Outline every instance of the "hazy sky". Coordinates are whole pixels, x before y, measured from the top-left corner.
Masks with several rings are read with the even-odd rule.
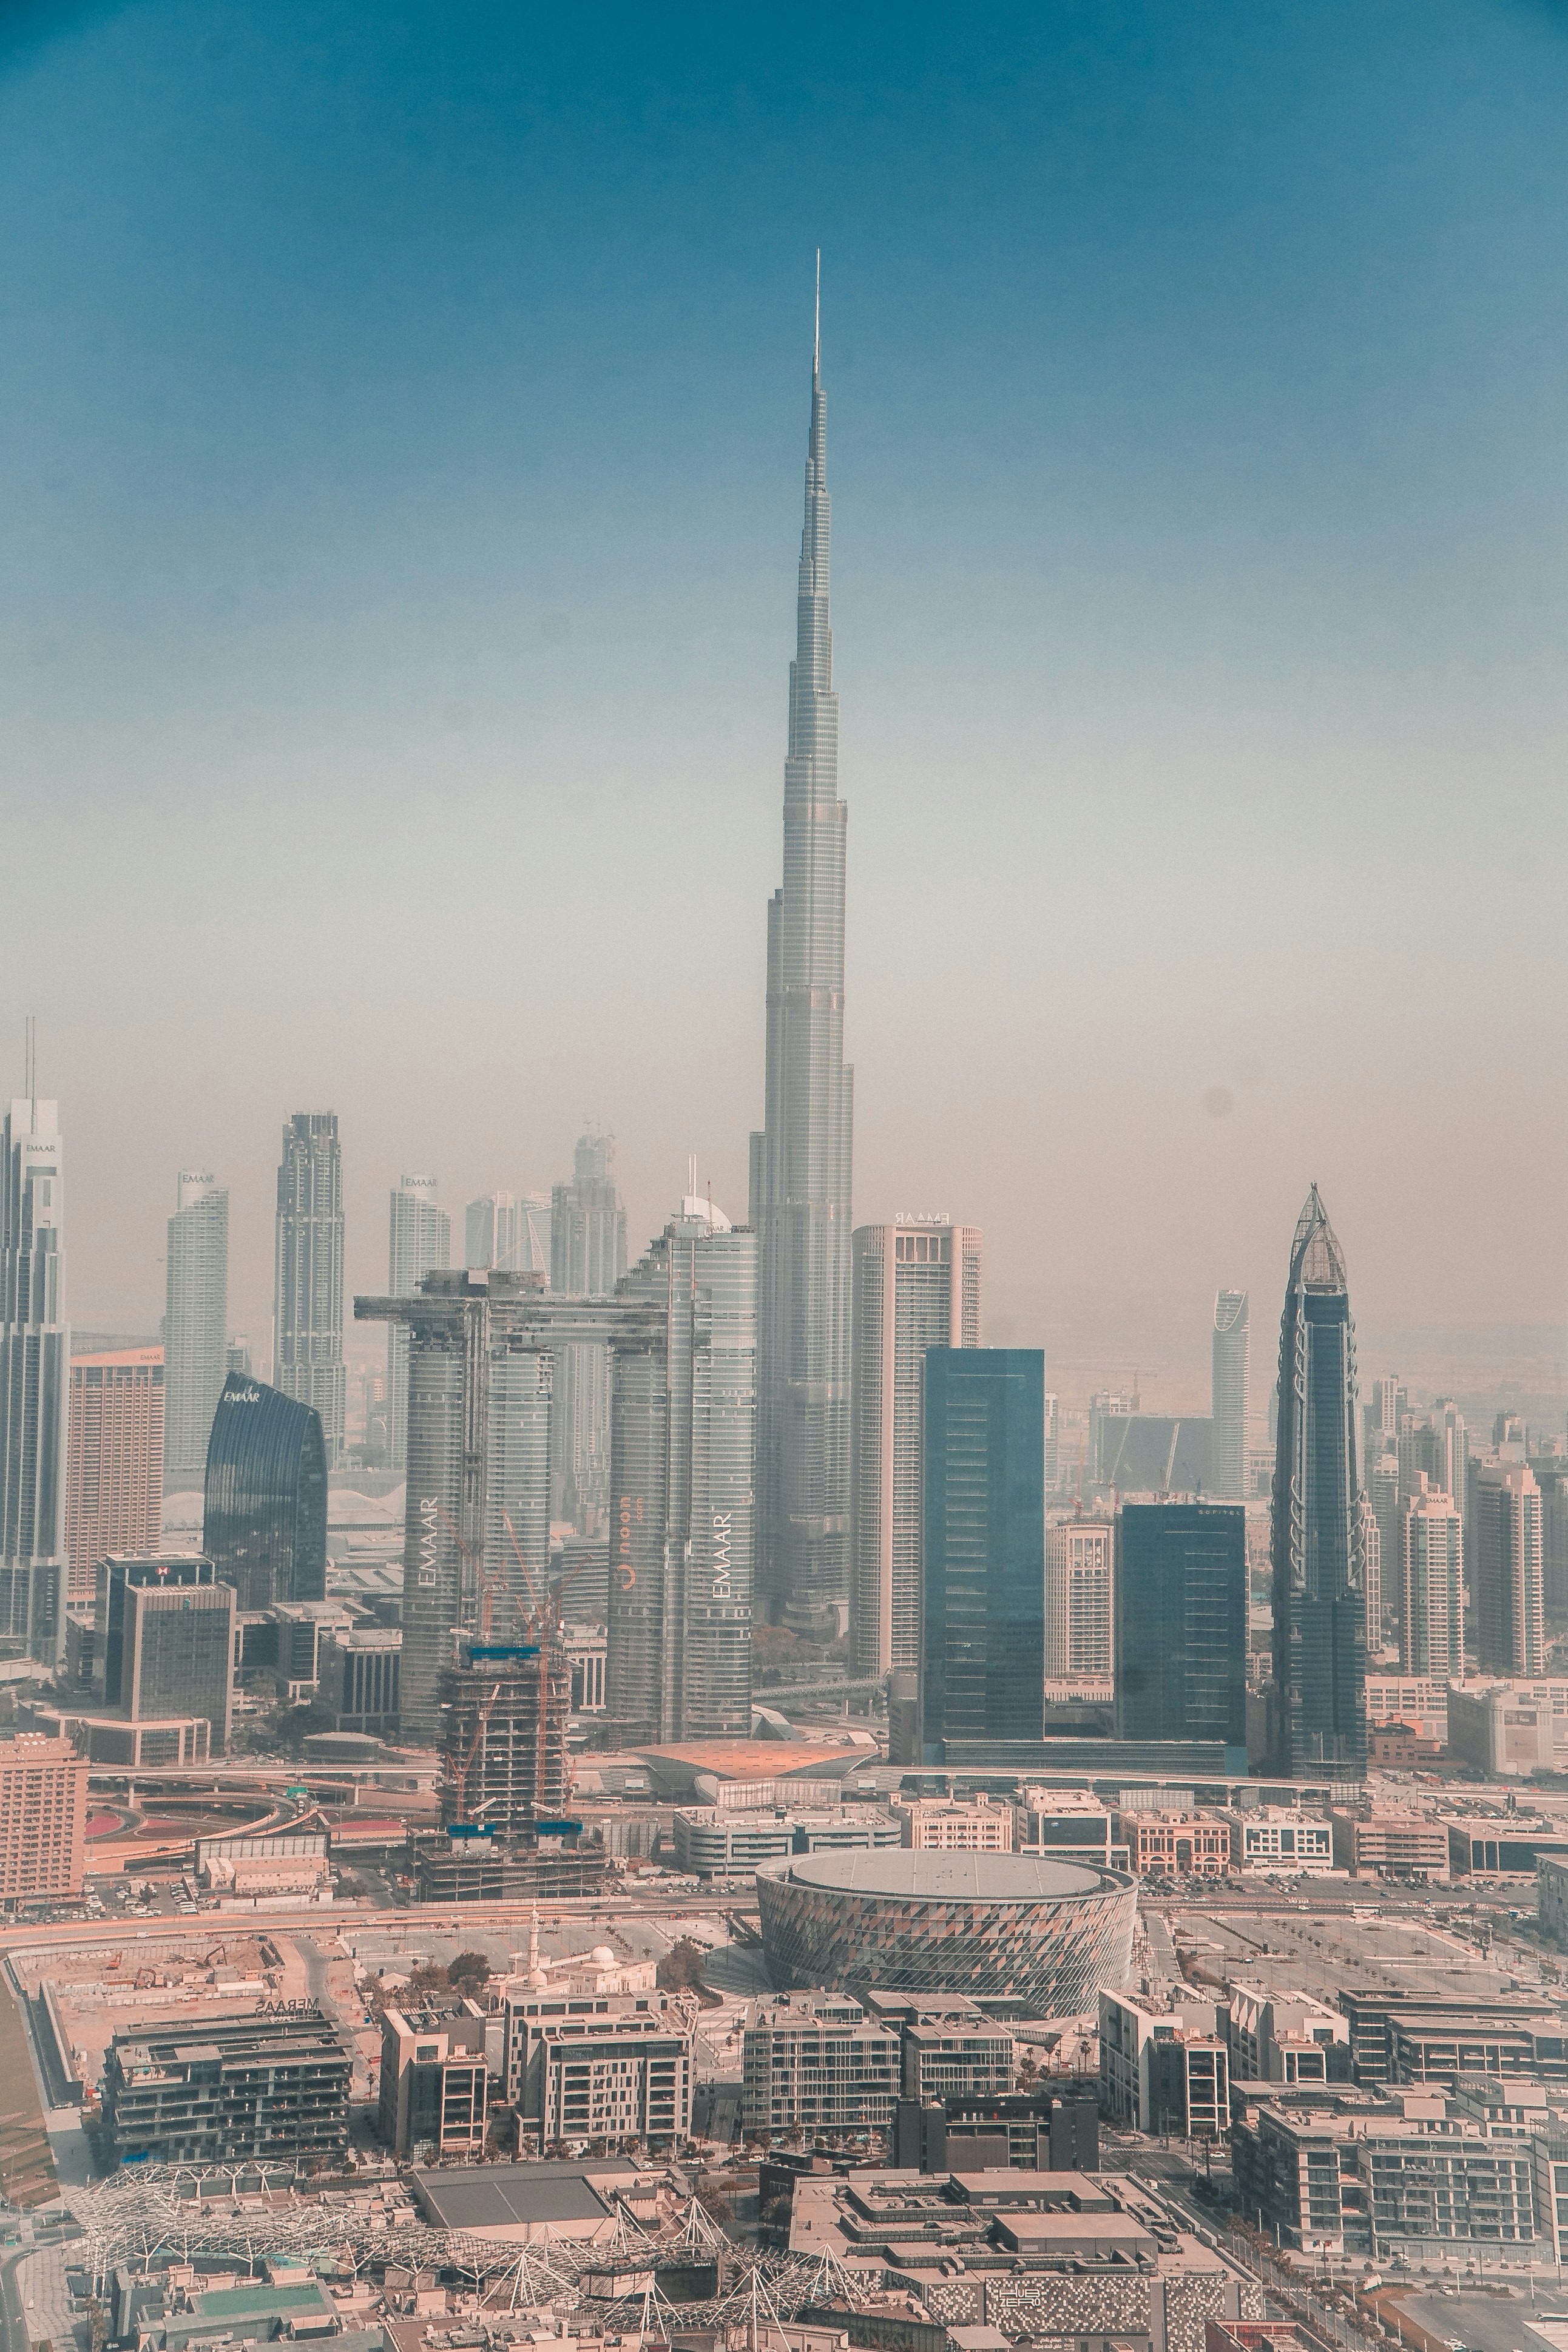
[[[32,1010],[68,1139],[70,1301],[79,1325],[151,1328],[176,1169],[205,1162],[233,1188],[235,1324],[266,1333],[278,1131],[295,1108],[342,1114],[353,1286],[384,1282],[387,1189],[401,1170],[436,1170],[447,1202],[561,1176],[584,1114],[615,1129],[635,1249],[664,1218],[692,1149],[719,1201],[743,1214],[746,1131],[760,1117],[764,900],[774,885],[807,404],[813,250],[821,244],[843,788],[849,805],[848,1045],[857,1066],[856,1215],[940,1208],[986,1227],[991,1335],[1048,1344],[1064,1369],[1141,1360],[1166,1397],[1193,1386],[1216,1283],[1251,1286],[1258,1368],[1271,1351],[1291,1224],[1315,1177],[1347,1251],[1364,1351],[1416,1330],[1564,1319],[1563,821],[1568,614],[1568,10],[1494,0],[551,10],[509,5],[132,0],[0,15],[0,1077]]]

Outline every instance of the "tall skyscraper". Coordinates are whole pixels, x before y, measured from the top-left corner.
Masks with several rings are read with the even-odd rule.
[[[837,786],[838,706],[833,685],[829,600],[830,509],[826,469],[826,415],[818,332],[814,351],[811,412],[784,785],[783,884],[769,904],[763,1129],[751,1137],[750,1224],[759,1235],[759,1585],[768,1611],[812,1630],[839,1629],[848,1608],[850,1575],[850,1287],[853,1074],[843,1059],[846,811]]]
[[[325,1599],[328,1465],[321,1417],[314,1409],[241,1373],[230,1373],[220,1394],[205,1465],[203,1549],[220,1580],[235,1586],[240,1611],[266,1610],[281,1602]]]
[[[182,1171],[177,1179],[177,1207],[167,1226],[163,1419],[165,1471],[172,1482],[187,1485],[203,1477],[214,1415],[227,1370],[228,1192],[205,1171]]]
[[[551,1204],[550,1196],[538,1192],[515,1195],[504,1190],[470,1201],[465,1212],[465,1263],[470,1270],[492,1268],[510,1272],[541,1273],[548,1279],[551,1270]]]
[[[1245,1754],[1247,1743],[1247,1590],[1245,1510],[1237,1504],[1174,1501],[1123,1506],[1117,1518],[1115,1675],[1117,1730],[1121,1738],[1220,1742]]]
[[[1059,1521],[1046,1530],[1044,1576],[1044,1674],[1047,1684],[1070,1684],[1083,1694],[1109,1694],[1113,1676],[1113,1613],[1114,1524],[1109,1517],[1089,1517]]]
[[[346,1375],[342,1349],[344,1242],[341,1158],[336,1114],[294,1114],[283,1131],[277,1200],[273,1385],[312,1409],[321,1416],[331,1468],[342,1460],[346,1418]]]
[[[610,1578],[605,1672],[606,1711],[623,1726],[622,1740],[712,1738],[749,1733],[755,1535],[756,1239],[691,1194],[618,1289],[617,1303],[655,1307],[666,1320],[664,1347],[616,1346],[613,1369]]]
[[[1463,1520],[1468,1508],[1468,1436],[1465,1421],[1455,1401],[1449,1397],[1436,1400],[1432,1412],[1434,1470],[1433,1479],[1454,1502]]]
[[[165,1413],[164,1357],[163,1349],[151,1348],[72,1357],[70,1367],[66,1517],[68,1606],[91,1609],[96,1563],[110,1553],[155,1553],[162,1540]]]
[[[1431,1487],[1424,1477],[1419,1491],[1405,1502],[1401,1517],[1401,1672],[1440,1681],[1463,1677],[1465,1665],[1463,1604],[1463,1542],[1461,1513],[1447,1492]]]
[[[1216,1294],[1212,1342],[1211,1398],[1212,1429],[1210,1488],[1215,1499],[1245,1501],[1247,1494],[1249,1369],[1248,1294],[1244,1291],[1222,1290]]]
[[[51,1664],[63,1654],[67,1568],[65,1542],[69,1334],[66,1319],[63,1242],[63,1151],[56,1101],[38,1099],[29,1085],[28,1095],[12,1100],[5,1118],[0,1168],[0,1642]]]
[[[584,1298],[608,1298],[627,1269],[626,1213],[609,1172],[611,1139],[590,1131],[576,1142],[573,1179],[552,1188],[550,1216],[550,1288],[557,1294]],[[557,1360],[552,1483],[553,1513],[587,1534],[602,1529],[608,1506],[610,1473],[610,1364],[605,1349],[574,1345],[562,1349]]]
[[[858,1229],[852,1237],[852,1322],[853,1340],[851,1673],[868,1677],[919,1665],[922,1594],[921,1381],[925,1350],[931,1345],[977,1348],[982,1340],[982,1233],[974,1227],[913,1220]]]
[[[1281,1328],[1279,1421],[1272,1528],[1276,1750],[1272,1768],[1287,1775],[1335,1766],[1349,1779],[1364,1770],[1364,1579],[1354,1337],[1344,1259],[1314,1184],[1301,1213],[1293,1239]]]
[[[410,1736],[433,1740],[438,1726],[440,1675],[455,1657],[454,1637],[459,1631],[496,1643],[517,1642],[520,1619],[544,1591],[548,1567],[552,1361],[549,1334],[538,1326],[543,1294],[537,1277],[496,1272],[436,1269],[426,1274],[414,1297],[357,1297],[356,1318],[403,1321],[410,1335],[400,1713]]]
[[[393,1297],[413,1297],[426,1272],[448,1266],[450,1259],[450,1219],[437,1202],[437,1181],[434,1175],[403,1175],[390,1196],[388,1292]],[[408,1342],[406,1328],[395,1321],[388,1326],[387,1387],[387,1466],[403,1470],[406,1461],[407,1364]]]
[[[922,1747],[928,1762],[958,1761],[952,1744],[1037,1741],[1043,1737],[1044,1357],[1041,1350],[931,1348],[924,1360],[924,1559],[926,1585],[922,1671]]]
[[[1380,1524],[1367,1493],[1363,1490],[1360,1510],[1363,1549],[1363,1627],[1365,1654],[1369,1660],[1381,1654],[1384,1645],[1384,1588],[1382,1536]],[[1396,1573],[1391,1563],[1391,1580]]]
[[[1475,1477],[1472,1565],[1472,1593],[1476,1610],[1478,1660],[1482,1672],[1507,1677],[1535,1677],[1544,1674],[1544,1570],[1542,1497],[1533,1473],[1523,1460],[1480,1465]]]

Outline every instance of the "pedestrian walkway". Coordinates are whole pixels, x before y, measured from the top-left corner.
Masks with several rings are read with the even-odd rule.
[[[70,2310],[70,2300],[66,2280],[67,2248],[60,2244],[38,2249],[17,2265],[18,2292],[28,2339],[34,2352],[42,2345],[49,2345],[54,2352],[74,2352],[76,2323]]]

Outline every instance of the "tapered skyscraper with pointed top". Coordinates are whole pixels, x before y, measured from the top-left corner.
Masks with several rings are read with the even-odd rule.
[[[1281,1329],[1277,1451],[1272,1510],[1275,1711],[1272,1769],[1285,1775],[1328,1771],[1347,1780],[1363,1777],[1366,1753],[1364,1703],[1364,1536],[1358,1448],[1355,1346],[1344,1257],[1314,1184],[1301,1212],[1293,1240]]]
[[[849,1580],[849,1430],[852,1073],[843,1061],[846,810],[837,789],[838,703],[833,687],[829,593],[830,521],[818,306],[797,609],[797,651],[791,671],[784,811],[784,878],[768,908],[764,1129],[751,1138],[750,1220],[759,1239],[758,1520],[760,1598],[766,1613],[803,1627],[847,1621]]]

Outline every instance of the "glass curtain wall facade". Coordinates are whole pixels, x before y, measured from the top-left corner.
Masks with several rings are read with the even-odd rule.
[[[63,1654],[67,1563],[65,1538],[69,1332],[65,1318],[63,1150],[56,1102],[29,1096],[11,1100],[5,1122],[0,1174],[0,1642],[51,1665]]]
[[[321,1417],[313,1408],[242,1373],[228,1374],[219,1398],[206,1458],[204,1517],[204,1553],[214,1561],[218,1579],[234,1586],[240,1611],[264,1611],[280,1602],[325,1599],[328,1476],[325,1438]]]
[[[447,1267],[450,1260],[450,1219],[437,1202],[437,1179],[430,1174],[404,1174],[390,1196],[388,1292],[395,1297],[412,1297],[427,1271]],[[407,1331],[396,1322],[388,1326],[387,1387],[387,1465],[395,1470],[405,1468],[407,1402]]]
[[[851,1675],[859,1677],[919,1667],[923,1581],[922,1557],[921,1385],[924,1353],[931,1345],[975,1348],[982,1343],[982,1236],[980,1229],[930,1221],[859,1228],[852,1240],[852,1320],[853,1335]]]
[[[91,1683],[95,1700],[106,1708],[129,1710],[131,1693],[131,1661],[126,1643],[127,1591],[152,1588],[183,1591],[212,1588],[217,1580],[214,1562],[201,1555],[153,1553],[142,1555],[111,1555],[98,1561],[95,1571],[95,1634]],[[183,1705],[171,1711],[182,1715],[197,1711]]]
[[[847,810],[837,793],[838,720],[829,606],[830,502],[826,476],[826,409],[818,340],[814,354],[804,523],[797,589],[797,650],[790,670],[789,735],[784,780],[783,883],[768,908],[763,1129],[752,1136],[749,1223],[759,1236],[759,1580],[769,1614],[815,1633],[842,1631],[850,1602],[850,1269],[853,1076],[843,1055]]]
[[[1211,1391],[1212,1428],[1210,1491],[1219,1500],[1245,1500],[1247,1490],[1247,1433],[1249,1372],[1248,1294],[1223,1289],[1216,1294],[1212,1340]]]
[[[1038,1741],[1044,1731],[1044,1355],[1040,1350],[932,1348],[924,1359],[924,1512],[925,1631],[922,1683],[922,1745],[925,1761],[941,1764],[944,1739]]]
[[[1123,1506],[1116,1520],[1115,1622],[1116,1738],[1219,1743],[1242,1752],[1238,1769],[1245,1772],[1247,1735],[1247,1589],[1245,1510],[1241,1506],[1189,1501]]]
[[[1359,1472],[1355,1343],[1344,1259],[1314,1184],[1301,1212],[1293,1240],[1281,1328],[1277,1452],[1272,1515],[1275,1708],[1272,1769],[1285,1775],[1332,1768],[1347,1778],[1361,1776],[1365,1765],[1364,1675],[1365,1659],[1362,1492]]]
[[[538,1278],[483,1270],[433,1270],[426,1275],[414,1298],[356,1298],[359,1319],[402,1320],[409,1335],[407,1462],[400,1706],[405,1731],[431,1741],[438,1731],[440,1674],[453,1663],[458,1632],[501,1642],[515,1640],[544,1590],[536,1562],[548,1559],[550,1434],[552,1363]]]
[[[663,1320],[662,1343],[614,1348],[609,1602],[605,1704],[626,1738],[667,1739],[747,1735],[751,1725],[751,1649],[754,1577],[757,1239],[750,1231],[711,1228],[700,1215],[673,1219],[619,1289],[618,1299],[656,1308]]]
[[[576,1142],[573,1180],[552,1188],[548,1225],[550,1288],[557,1294],[585,1298],[608,1298],[627,1270],[626,1213],[610,1175],[611,1139],[603,1134],[586,1133]],[[610,1364],[605,1349],[576,1345],[562,1350],[557,1370],[556,1449],[552,1471],[552,1509],[585,1535],[598,1533],[605,1527],[610,1484]]]
[[[208,1172],[182,1171],[177,1178],[177,1207],[167,1224],[163,1464],[170,1480],[184,1485],[202,1478],[213,1420],[227,1369],[228,1255],[229,1194]]]
[[[342,1461],[346,1413],[346,1371],[343,1360],[344,1235],[341,1158],[336,1114],[295,1114],[284,1129],[277,1192],[273,1381],[279,1391],[317,1411],[324,1432],[330,1466]]]

